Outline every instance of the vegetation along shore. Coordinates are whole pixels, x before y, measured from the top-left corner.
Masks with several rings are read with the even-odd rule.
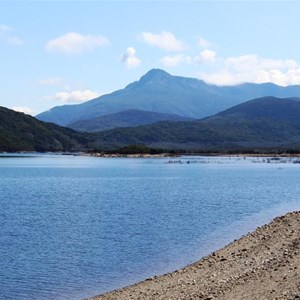
[[[258,228],[253,232],[248,234],[197,262],[175,272],[156,277],[150,278],[140,283],[92,298],[91,300],[136,299],[229,299],[300,299],[300,210],[275,218],[271,223]]]

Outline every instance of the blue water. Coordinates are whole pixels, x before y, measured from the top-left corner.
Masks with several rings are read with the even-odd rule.
[[[0,299],[81,299],[179,268],[198,259],[235,238],[268,221],[275,216],[300,207],[300,164],[283,163],[253,163],[254,159],[226,158],[180,158],[182,163],[168,163],[169,159],[137,159],[80,157],[51,155],[31,155],[33,156],[0,157]]]

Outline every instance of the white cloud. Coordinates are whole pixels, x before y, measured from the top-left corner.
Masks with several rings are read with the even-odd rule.
[[[54,95],[50,96],[43,96],[44,100],[51,101],[56,101],[64,103],[78,103],[90,100],[98,97],[103,94],[84,88],[82,83],[72,83],[70,84],[66,83],[65,79],[60,77],[48,77],[50,78],[43,79],[36,81],[37,84],[48,87],[54,88],[58,87],[64,90],[59,92]]]
[[[27,107],[12,107],[13,110],[17,112],[21,112],[26,114],[31,115],[33,114],[33,110]]]
[[[197,43],[200,48],[205,48],[203,49],[208,48],[212,47],[211,46],[211,43],[202,37],[198,37]]]
[[[105,37],[101,35],[93,35],[89,34],[83,35],[75,32],[71,32],[57,38],[51,40],[46,43],[45,47],[46,51],[55,53],[72,54],[79,54],[91,51],[98,47],[102,47],[109,44],[109,40]]]
[[[202,51],[201,51],[199,55],[195,56],[190,56],[182,54],[164,56],[161,60],[161,62],[164,66],[169,67],[175,67],[183,63],[190,64],[196,63],[198,64],[207,63],[211,63],[215,61],[216,53],[213,51],[206,49]]]
[[[121,60],[126,66],[126,67],[130,68],[134,68],[138,67],[141,63],[141,60],[137,57],[136,56],[136,52],[135,48],[131,47],[128,47],[125,54],[122,55]]]
[[[225,60],[225,64],[229,67],[237,70],[238,71],[246,71],[257,70],[257,68],[260,68],[265,70],[278,69],[288,69],[297,67],[297,63],[294,61],[290,59],[286,60],[278,60],[262,58],[255,54],[252,54],[248,55],[244,55],[236,57],[230,57]]]
[[[12,28],[4,24],[0,24],[0,40],[4,42],[12,45],[19,46],[24,44],[24,41],[20,38],[12,34],[13,30]]]
[[[99,93],[94,91],[88,90],[75,90],[67,92],[67,91],[57,93],[53,96],[46,96],[45,99],[50,100],[55,100],[64,103],[79,103],[83,102],[99,97],[100,95]]]
[[[197,57],[194,59],[200,63],[207,62],[214,62],[216,57],[216,53],[215,52],[211,50],[206,49],[202,51],[201,51],[198,57]]]
[[[152,46],[157,47],[166,51],[181,51],[185,50],[185,47],[183,43],[175,37],[173,33],[163,31],[161,32],[162,33],[156,34],[149,32],[143,32],[141,35],[143,40],[147,43]]]
[[[248,55],[243,55],[236,57],[230,57],[220,60],[221,64],[217,66],[217,71],[211,72],[203,72],[200,74],[200,78],[210,83],[221,85],[232,85],[247,82],[260,83],[271,82],[283,86],[294,84],[300,84],[300,66],[294,60],[288,59],[286,60],[262,58],[255,54],[250,54]]]
[[[218,72],[211,73],[207,72],[203,72],[199,73],[199,78],[210,84],[214,84],[222,86],[227,85],[233,85],[238,84],[244,82],[243,80],[240,80],[239,76],[233,76],[235,75],[225,70],[221,70]]]

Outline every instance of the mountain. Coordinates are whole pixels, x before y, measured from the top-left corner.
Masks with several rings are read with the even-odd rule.
[[[182,149],[221,150],[228,149],[279,148],[291,148],[300,147],[300,98],[294,98],[281,99],[273,97],[262,97],[264,98],[255,99],[231,108],[212,117],[190,122],[162,122],[151,125],[141,126],[133,128],[116,129],[97,134],[98,140],[101,144],[111,147],[119,147],[132,144],[141,144],[152,147],[158,147],[168,149]]]
[[[166,114],[146,111],[140,110],[128,110],[116,113],[98,117],[86,120],[80,120],[70,124],[67,126],[75,130],[81,131],[92,132],[97,132],[111,129],[115,128],[126,127],[133,127],[148,124],[150,124],[161,121],[185,121],[192,120],[191,118],[183,117],[178,115],[170,114]]]
[[[2,107],[0,107],[0,151],[12,152],[17,151],[75,151],[82,150],[92,141],[92,137],[78,133],[72,129],[64,128],[54,124],[42,122],[37,120],[33,117]]]
[[[296,124],[300,126],[300,98],[285,98],[285,99],[273,97],[269,96],[271,97],[266,97],[252,100],[242,104],[235,106],[224,111],[220,113],[213,117],[208,118],[209,122],[214,122],[218,120],[222,122],[233,122],[247,120],[255,120],[264,119],[268,120],[279,121]]]
[[[186,121],[163,121],[152,124],[128,128],[121,128],[93,133],[80,133],[68,128],[64,128],[57,125],[40,121],[30,116],[0,107],[0,151],[75,151],[96,149],[109,149],[132,145],[144,145],[151,148],[178,149],[208,151],[241,150],[266,149],[281,150],[292,149],[300,149],[300,98],[290,98],[262,97],[238,105],[212,116],[200,120]]]
[[[216,86],[197,79],[177,76],[173,76],[162,70],[158,69],[152,69],[137,81],[130,84],[125,88],[89,101],[81,104],[58,106],[36,116],[39,120],[51,122],[61,125],[68,126],[78,121],[92,119],[97,117],[129,110],[140,110],[171,114],[198,119],[213,115],[235,105],[239,104],[251,99],[267,96],[285,97],[300,97],[300,86],[294,86],[282,87],[271,83],[259,84],[244,84],[233,86]]]

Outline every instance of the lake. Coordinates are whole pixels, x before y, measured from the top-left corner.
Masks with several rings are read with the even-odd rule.
[[[269,221],[275,216],[291,210],[300,210],[300,165],[288,160],[269,160],[262,158],[216,157],[189,157],[154,159],[104,158],[58,155],[0,155],[0,299],[82,299],[144,279],[151,276],[168,272],[184,266],[198,259],[219,247]]]

